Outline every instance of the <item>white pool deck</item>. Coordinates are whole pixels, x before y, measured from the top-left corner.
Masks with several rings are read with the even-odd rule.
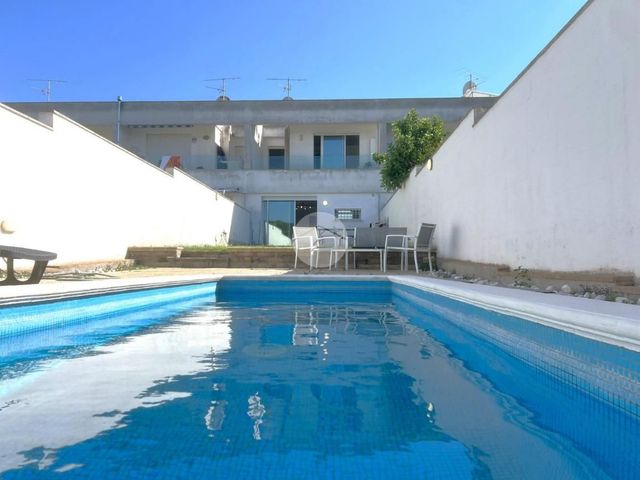
[[[304,281],[323,280],[343,281],[348,280],[389,281],[437,294],[497,312],[515,316],[538,323],[572,332],[579,335],[640,352],[640,306],[631,305],[556,294],[548,294],[527,290],[474,284],[414,275],[386,275],[376,274],[338,275],[288,274],[284,276],[275,272],[254,270],[249,274],[212,274],[178,275],[65,282],[49,282],[36,285],[7,286],[0,288],[0,307],[5,306],[149,288],[220,280],[226,278],[266,279],[270,280],[293,279]]]

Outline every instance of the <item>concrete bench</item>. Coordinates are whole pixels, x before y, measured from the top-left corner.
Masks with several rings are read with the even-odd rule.
[[[56,253],[38,250],[9,246],[0,245],[0,257],[5,259],[7,266],[7,275],[5,279],[0,281],[0,285],[36,284],[40,282],[49,261],[53,260],[58,257]],[[31,274],[27,280],[22,281],[17,279],[14,269],[14,260],[29,260],[34,261],[34,265]]]

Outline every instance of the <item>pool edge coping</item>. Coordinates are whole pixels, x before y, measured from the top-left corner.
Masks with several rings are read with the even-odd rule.
[[[540,292],[483,285],[478,285],[417,277],[395,276],[391,275],[387,278],[393,283],[415,288],[495,312],[520,318],[605,343],[640,352],[640,310],[636,306],[597,301],[578,297],[545,294]]]
[[[65,300],[111,294],[137,291],[178,286],[184,286],[215,282],[221,279],[222,275],[197,275],[191,276],[146,277],[135,279],[122,279],[104,280],[110,284],[103,283],[97,284],[93,281],[79,282],[75,286],[81,287],[77,289],[68,289],[69,284],[50,284],[60,288],[48,288],[48,292],[9,296],[0,299],[0,308],[7,307]]]

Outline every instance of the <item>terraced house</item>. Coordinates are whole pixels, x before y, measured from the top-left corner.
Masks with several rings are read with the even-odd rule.
[[[364,226],[383,221],[379,212],[391,195],[380,187],[379,169],[371,154],[384,151],[391,140],[391,123],[403,117],[413,107],[422,115],[437,115],[445,121],[448,130],[452,130],[473,108],[482,113],[496,102],[496,98],[464,95],[458,98],[388,99],[364,100],[309,100],[231,101],[225,98],[217,101],[133,102],[119,100],[114,102],[15,103],[10,106],[36,118],[44,112],[56,110],[159,167],[163,167],[171,156],[179,156],[181,167],[190,175],[224,194],[251,213],[251,239],[254,244],[286,245],[291,242],[291,227],[313,212],[327,214],[309,217],[312,223],[318,217],[322,227],[333,228],[332,218],[349,227]],[[178,197],[167,201],[181,202]]]

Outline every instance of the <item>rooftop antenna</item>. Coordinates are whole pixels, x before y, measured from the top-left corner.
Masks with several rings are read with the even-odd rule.
[[[292,78],[286,77],[288,78],[269,78],[266,80],[273,81],[286,81],[286,85],[282,87],[286,94],[283,100],[292,100],[294,99],[290,96],[291,88],[292,90],[291,82],[300,82],[308,80],[305,78]]]
[[[463,95],[465,96],[468,94],[473,95],[473,92],[475,92],[477,88],[477,81],[476,83],[477,77],[474,81],[474,77],[472,73],[469,73],[468,76],[469,76],[469,80],[464,83],[463,88]]]
[[[217,101],[229,101],[230,99],[226,94],[226,82],[229,80],[237,80],[241,77],[220,77],[222,78],[204,79],[205,82],[213,81],[217,81],[221,82],[221,87],[213,87],[206,84],[206,88],[214,89],[218,91],[220,95],[217,99]]]
[[[29,81],[36,82],[42,82],[46,83],[46,86],[40,90],[42,94],[46,97],[48,103],[51,101],[52,88],[52,84],[57,83],[59,84],[64,83],[69,83],[64,80],[48,79],[29,79]]]
[[[462,89],[462,95],[465,96],[468,92],[470,96],[474,96],[474,94],[478,88],[481,84],[485,83],[486,79],[485,78],[481,78],[472,71],[474,70],[467,68],[461,68],[457,70],[458,74],[464,73],[465,82]]]

